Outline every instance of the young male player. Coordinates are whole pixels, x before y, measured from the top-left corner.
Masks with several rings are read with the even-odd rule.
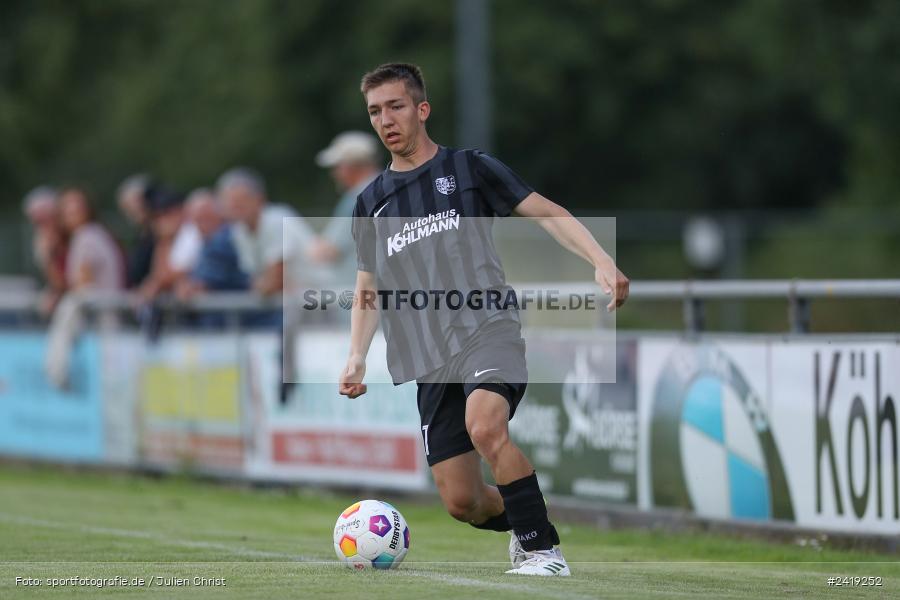
[[[567,576],[571,573],[558,547],[559,537],[550,521],[533,466],[509,437],[508,425],[526,387],[525,347],[517,311],[467,305],[452,311],[451,293],[509,289],[490,236],[491,218],[514,213],[534,220],[567,249],[591,263],[596,281],[611,298],[607,310],[613,310],[627,299],[629,282],[585,227],[566,210],[537,193],[501,162],[479,151],[448,149],[430,140],[425,125],[431,110],[420,68],[411,64],[393,63],[380,66],[365,75],[361,84],[372,126],[391,155],[392,163],[358,196],[352,229],[358,248],[356,299],[351,313],[351,352],[340,378],[339,393],[354,398],[364,393],[365,358],[380,318],[388,345],[389,370],[396,385],[416,378],[425,454],[443,503],[453,517],[481,529],[513,532],[509,550],[514,574]],[[415,309],[413,295],[401,300],[391,291],[417,291],[431,292],[429,310]],[[484,483],[479,463],[485,459],[498,486]],[[463,216],[464,224],[453,227],[455,216]]]

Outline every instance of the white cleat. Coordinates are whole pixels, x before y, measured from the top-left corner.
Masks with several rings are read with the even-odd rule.
[[[514,532],[511,532],[511,539],[509,545],[509,555],[511,564],[514,569],[519,568],[525,561],[527,557],[526,553]]]
[[[547,576],[570,576],[571,572],[559,549],[554,548],[550,550],[542,550],[531,552],[526,552],[526,560],[518,567],[505,572],[508,574]]]

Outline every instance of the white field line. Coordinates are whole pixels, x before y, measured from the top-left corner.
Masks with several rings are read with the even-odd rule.
[[[484,581],[456,575],[408,570],[403,574],[425,578],[438,582],[453,586],[474,587],[517,592],[525,597],[554,598],[561,600],[594,600],[599,596],[585,596],[572,591],[556,590],[543,587],[530,586],[523,584]],[[537,576],[512,575],[509,577],[527,578],[534,577],[542,579],[545,578]]]
[[[14,524],[62,530],[75,531],[88,534],[103,535],[132,539],[145,539],[175,546],[216,550],[243,557],[284,559],[294,562],[322,563],[322,561],[300,555],[264,551],[221,543],[180,539],[165,535],[141,530],[102,527],[9,514],[0,512],[0,521]],[[403,574],[427,579],[448,585],[512,591],[525,595],[535,595],[548,598],[587,600],[594,597],[547,589],[536,589],[530,586],[499,582],[492,582],[454,575],[415,570],[406,570]]]
[[[0,521],[5,521],[10,523],[54,529],[60,529],[98,535],[107,535],[124,538],[153,540],[161,543],[183,547],[216,550],[239,556],[250,558],[261,558],[284,559],[292,561],[300,561],[313,560],[303,556],[285,553],[271,552],[213,542],[180,539],[165,535],[146,531],[94,526],[15,515],[0,512]]]

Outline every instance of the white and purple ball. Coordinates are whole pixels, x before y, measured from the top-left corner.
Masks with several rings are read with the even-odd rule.
[[[333,540],[335,551],[339,559],[349,567],[360,570],[369,567],[377,569],[393,569],[402,562],[408,552],[410,539],[409,529],[404,518],[396,508],[385,502],[369,499],[357,502],[345,509],[338,518],[334,530]]]

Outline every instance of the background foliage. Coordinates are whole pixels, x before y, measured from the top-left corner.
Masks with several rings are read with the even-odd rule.
[[[495,152],[542,192],[574,209],[616,215],[635,210],[708,211],[800,211],[782,238],[801,226],[815,235],[821,224],[839,228],[846,211],[865,209],[891,221],[900,188],[900,3],[890,0],[682,0],[526,2],[491,1],[492,74]],[[424,67],[434,108],[430,129],[437,141],[454,145],[454,2],[333,0],[15,0],[0,3],[0,210],[13,216],[23,193],[40,182],[88,181],[108,210],[116,183],[132,171],[149,171],[185,189],[209,182],[234,163],[254,165],[268,177],[274,198],[294,204],[307,215],[327,215],[334,200],[333,184],[311,159],[339,130],[369,127],[358,90],[360,73],[388,59],[416,61]],[[753,229],[744,274],[782,276],[821,274],[822,261],[773,261],[772,256],[803,255],[779,241],[755,243]],[[837,258],[832,276],[891,271],[895,244],[889,239]],[[643,246],[629,265],[640,276],[691,275],[681,258],[669,260]],[[780,223],[769,220],[764,229],[777,231]]]
[[[577,0],[547,3],[492,2],[493,74],[496,151],[540,188],[577,206],[706,208],[815,205],[836,197],[867,204],[889,203],[897,193],[900,150],[900,36],[900,4],[890,1],[688,1],[601,2]],[[302,207],[323,209],[330,200],[330,184],[310,160],[341,128],[368,126],[356,86],[361,72],[391,58],[418,61],[425,69],[435,110],[432,131],[437,139],[453,144],[453,2],[239,0],[44,0],[4,2],[0,8],[0,188],[7,203],[41,180],[90,180],[104,195],[125,173],[144,168],[186,187],[207,182],[231,163],[251,163],[267,174],[281,197]]]

